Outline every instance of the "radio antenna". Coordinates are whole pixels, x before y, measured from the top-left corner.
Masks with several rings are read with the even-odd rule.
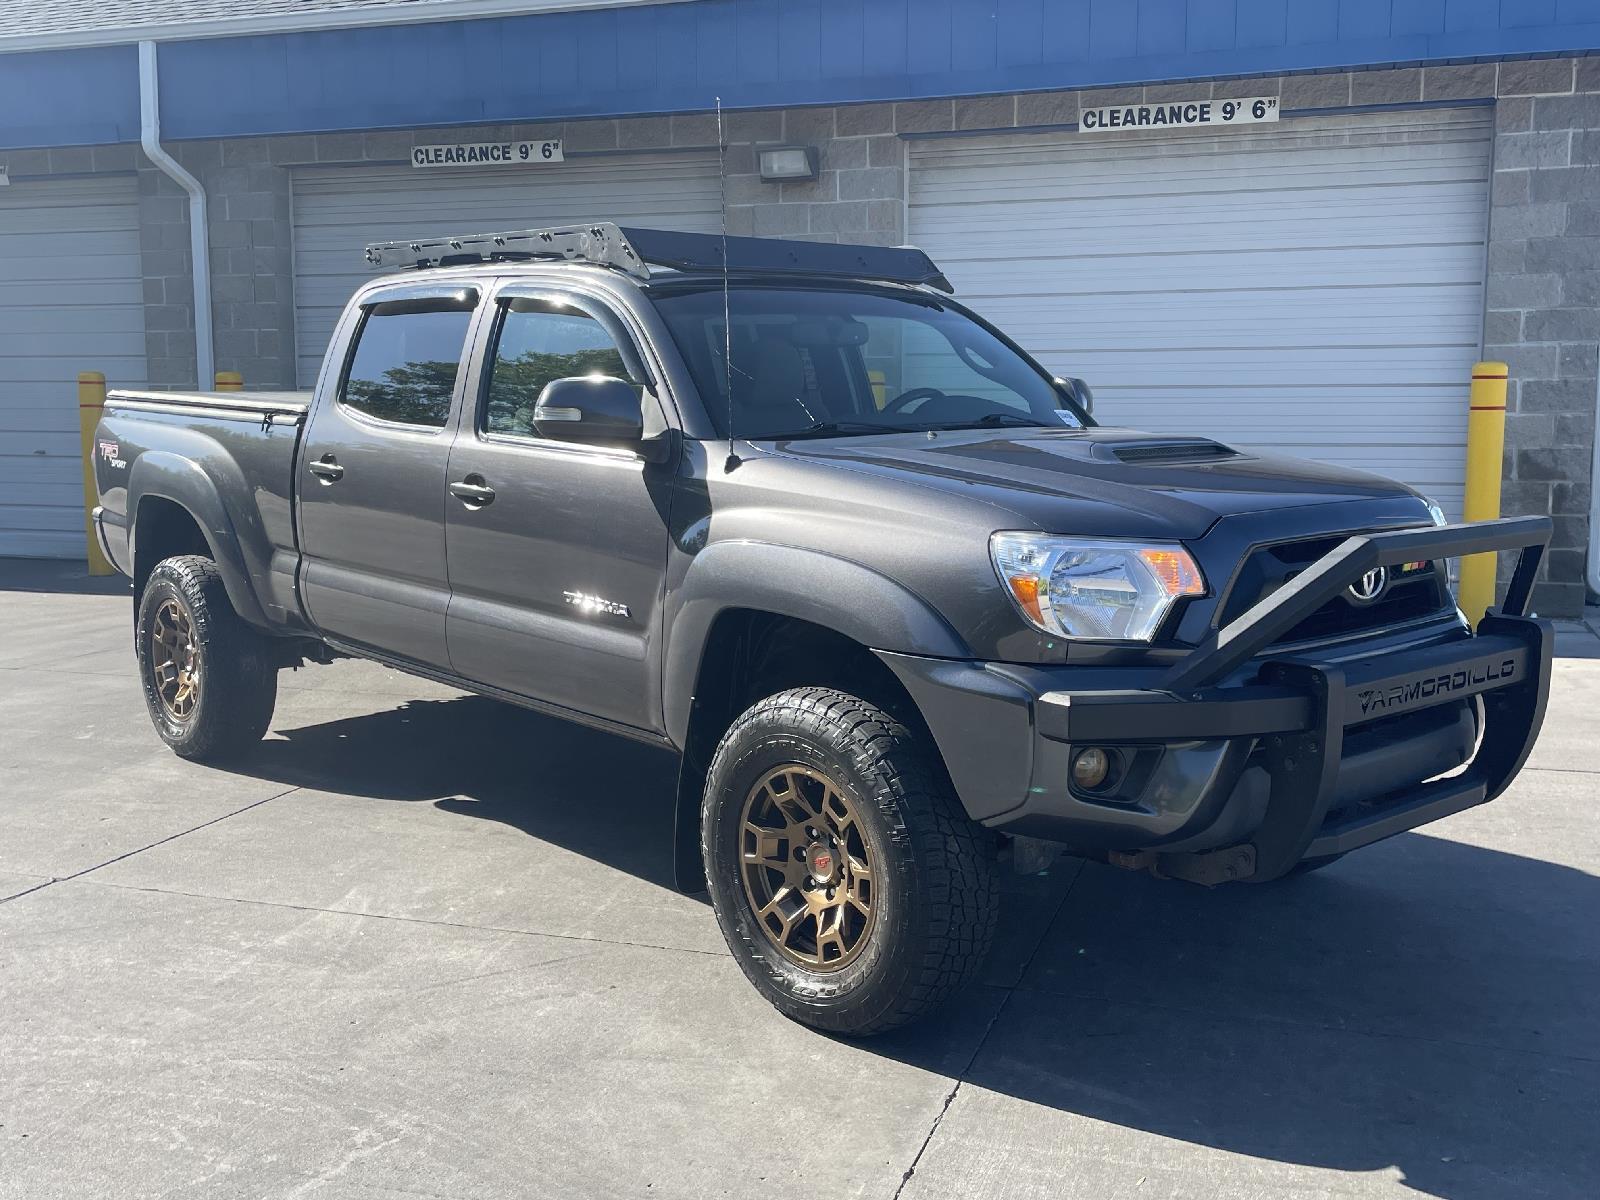
[[[724,382],[727,410],[728,452],[724,468],[729,473],[741,463],[735,451],[734,434],[734,398],[732,389],[731,332],[731,308],[728,251],[726,178],[725,162],[726,140],[724,135],[721,97],[716,96],[716,111],[718,138],[721,233],[721,257],[723,280],[724,322],[725,343],[724,352]]]

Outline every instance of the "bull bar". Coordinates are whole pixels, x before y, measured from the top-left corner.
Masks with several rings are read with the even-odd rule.
[[[1207,852],[1171,854],[1148,851],[1111,857],[1206,883],[1235,879],[1263,881],[1283,876],[1303,860],[1333,856],[1494,799],[1504,791],[1525,762],[1539,733],[1548,695],[1553,637],[1551,624],[1526,614],[1535,576],[1553,526],[1546,516],[1353,535],[1272,594],[1209,636],[1168,670],[1155,689],[1053,692],[1040,697],[1036,709],[1037,733],[1050,740],[1079,743],[1254,737],[1271,782],[1265,816],[1248,842]],[[1503,604],[1486,615],[1475,633],[1397,653],[1335,660],[1310,654],[1274,653],[1274,643],[1370,570],[1406,563],[1512,550],[1519,552]],[[1481,739],[1469,763],[1457,772],[1423,782],[1407,782],[1386,796],[1338,807],[1341,758],[1347,729],[1474,696],[1482,703]]]

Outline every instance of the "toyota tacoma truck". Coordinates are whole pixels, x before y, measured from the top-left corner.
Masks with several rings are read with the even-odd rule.
[[[137,665],[155,730],[181,757],[222,761],[246,753],[270,726],[279,669],[350,655],[678,752],[675,859],[681,885],[708,892],[732,955],[758,990],[788,1016],[832,1032],[869,1035],[922,1015],[975,974],[995,930],[1000,869],[1039,870],[1061,852],[1203,885],[1266,883],[1326,865],[1349,851],[1499,796],[1523,765],[1540,727],[1550,679],[1551,629],[1526,611],[1550,522],[1538,517],[1449,526],[1436,506],[1399,482],[1194,438],[1098,426],[1083,382],[1054,377],[1000,331],[952,299],[943,275],[922,251],[696,235],[595,225],[370,246],[368,260],[395,269],[360,288],[342,313],[312,393],[113,392],[95,438],[100,547],[134,585]],[[1451,599],[1448,561],[1516,551],[1504,601],[1472,629]],[[613,782],[595,763],[597,805]]]

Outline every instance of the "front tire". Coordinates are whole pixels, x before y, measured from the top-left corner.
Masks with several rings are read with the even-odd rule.
[[[739,717],[723,738],[710,766],[702,813],[702,847],[713,906],[734,959],[758,990],[786,1016],[822,1030],[858,1036],[884,1032],[927,1013],[973,977],[987,955],[999,907],[993,836],[965,815],[932,748],[900,722],[872,704],[830,688],[800,688],[764,699]]]
[[[136,644],[145,702],[158,734],[180,758],[215,762],[235,755],[259,741],[269,726],[276,700],[277,672],[268,639],[244,623],[233,610],[215,563],[199,555],[168,558],[155,566],[142,593],[136,629]]]

